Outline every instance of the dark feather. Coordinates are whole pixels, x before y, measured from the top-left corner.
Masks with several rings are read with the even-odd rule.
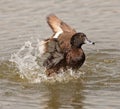
[[[59,43],[57,39],[50,39],[46,44],[46,50],[47,52],[43,55],[46,55],[46,58],[43,64],[43,66],[44,66],[48,69],[58,64],[64,57],[64,53],[62,53],[60,48]]]

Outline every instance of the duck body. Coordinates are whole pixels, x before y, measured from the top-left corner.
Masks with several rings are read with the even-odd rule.
[[[70,40],[71,42],[71,38],[74,34],[73,32],[72,34],[69,32],[65,32],[64,34],[60,34],[60,37],[59,35],[58,40],[60,45],[60,49],[61,48],[63,52],[68,52],[68,51],[71,47]]]
[[[68,68],[72,68],[73,70],[77,69],[76,70],[80,68],[83,64],[85,60],[85,55],[82,49],[73,49],[73,48],[67,53],[66,58]]]
[[[70,68],[74,70],[78,70],[83,64],[85,60],[85,56],[84,52],[82,48],[82,45],[86,43],[93,44],[94,44],[93,42],[89,41],[84,33],[80,32],[77,33],[77,32],[61,20],[57,17],[54,15],[50,15],[47,17],[47,21],[49,25],[52,29],[54,33],[49,39],[43,41],[45,42],[44,46],[45,50],[44,55],[48,54],[47,55],[46,59],[44,61],[43,66],[46,67],[46,73],[49,77],[50,76],[55,73],[59,73],[60,68],[61,69],[66,70]]]
[[[61,69],[66,70],[70,68],[70,69],[77,70],[82,66],[85,60],[85,55],[83,49],[81,47],[84,42],[83,42],[86,37],[84,33],[78,33],[74,34],[70,40],[71,41],[66,40],[68,41],[62,43],[64,45],[66,44],[66,46],[62,46],[61,45],[61,44],[58,39],[54,38],[48,39],[48,41],[45,46],[46,46],[46,50],[45,55],[48,54],[46,59],[45,60],[43,66],[44,64],[44,68],[45,66],[47,70],[46,69],[46,74],[49,76],[55,72],[55,73],[59,73],[60,68]],[[67,42],[69,46],[68,47],[66,43]]]

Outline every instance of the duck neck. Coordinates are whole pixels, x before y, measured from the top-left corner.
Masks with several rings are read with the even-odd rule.
[[[72,49],[81,49],[81,46],[83,45],[78,45],[80,46],[71,46]]]

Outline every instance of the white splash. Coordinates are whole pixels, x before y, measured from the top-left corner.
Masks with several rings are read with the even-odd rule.
[[[38,39],[38,43],[39,55],[42,56],[45,52],[45,43],[47,42],[43,41],[39,41]]]
[[[17,72],[20,76],[23,79],[27,79],[29,82],[36,83],[47,81],[49,82],[50,81],[54,82],[57,81],[61,82],[62,81],[68,81],[74,78],[79,78],[81,74],[81,72],[76,73],[71,70],[72,69],[67,70],[67,72],[65,72],[61,70],[59,74],[55,74],[57,75],[53,77],[47,77],[45,73],[45,67],[43,67],[43,63],[44,57],[43,55],[44,51],[44,42],[42,41],[38,41],[38,43],[34,46],[31,45],[33,44],[29,41],[27,41],[18,51],[18,52],[11,55],[11,57],[10,61],[14,63],[15,63],[16,67],[19,71]]]
[[[38,48],[38,46],[34,47],[33,47],[31,42],[30,41],[26,41],[28,42],[25,42],[24,46],[22,46],[20,50],[16,53],[12,54],[11,57],[10,61],[15,63],[17,68],[18,68],[20,77],[24,79],[25,78],[29,80],[30,81],[34,81],[38,80],[36,81],[40,80],[38,81],[42,80],[38,78],[43,78],[45,79],[46,77],[45,72],[44,74],[45,68],[40,66],[42,66],[42,63],[39,62],[39,65],[38,63],[37,59],[38,61],[38,57],[40,61],[41,59],[42,58],[37,56],[39,55],[41,56],[39,51]]]

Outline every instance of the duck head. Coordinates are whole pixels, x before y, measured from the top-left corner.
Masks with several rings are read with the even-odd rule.
[[[82,48],[80,47],[84,44],[90,44],[94,45],[95,43],[89,40],[88,39],[84,33],[75,33],[72,37],[70,43],[71,43],[71,47],[78,48]]]

